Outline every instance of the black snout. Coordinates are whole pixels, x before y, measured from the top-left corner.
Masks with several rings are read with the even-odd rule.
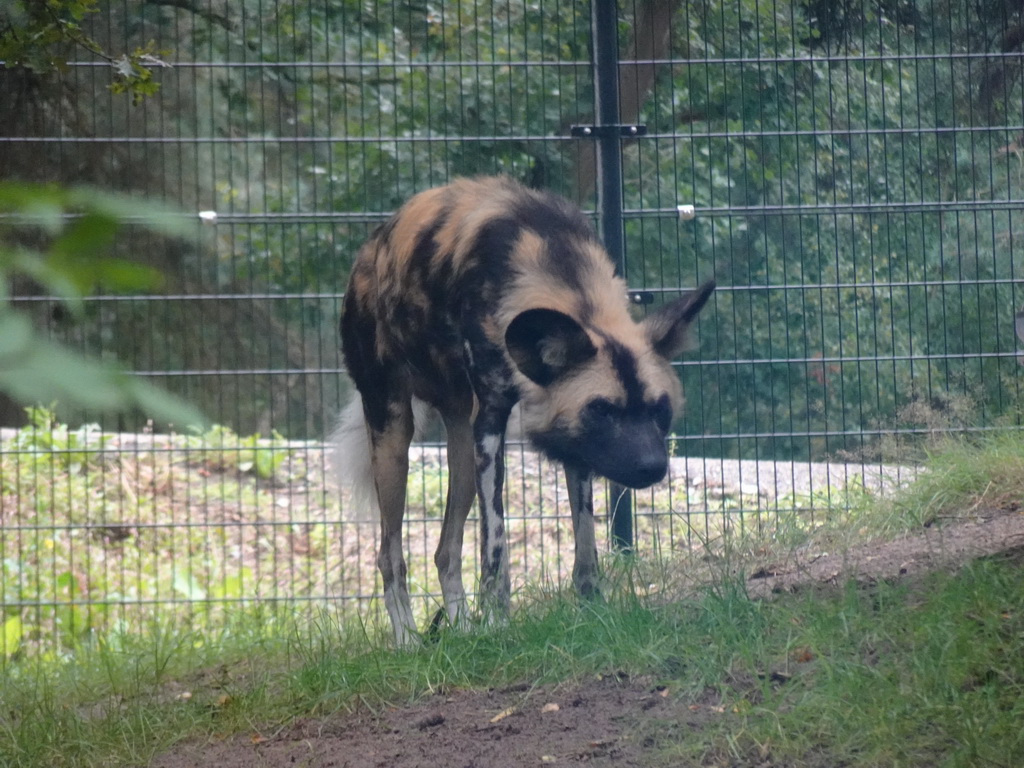
[[[656,422],[646,418],[631,418],[613,413],[606,415],[593,413],[583,421],[583,428],[578,434],[558,428],[530,434],[531,441],[551,458],[592,472],[624,486],[637,489],[646,488],[660,481],[666,476],[669,462],[665,433]]]
[[[603,474],[609,479],[622,485],[636,489],[645,488],[661,481],[667,473],[668,463],[667,451],[662,450],[661,452],[653,451],[644,452],[640,455],[632,457],[623,456],[621,464],[610,468]]]
[[[647,487],[660,481],[666,476],[668,465],[668,453],[664,435],[655,425],[639,420],[628,420],[612,432],[612,438],[597,439],[597,449],[590,456],[591,465],[596,473],[627,487],[638,489]]]

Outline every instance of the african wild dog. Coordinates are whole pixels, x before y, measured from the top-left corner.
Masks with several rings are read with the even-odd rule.
[[[504,435],[511,410],[519,402],[525,434],[541,451],[564,465],[575,536],[574,585],[583,596],[596,592],[598,576],[590,477],[595,473],[630,487],[645,487],[661,480],[667,472],[666,436],[683,395],[669,361],[685,347],[687,329],[715,287],[710,281],[636,324],[630,315],[626,289],[584,215],[569,202],[550,193],[533,191],[505,178],[462,179],[416,195],[367,241],[353,266],[341,318],[342,347],[348,371],[360,395],[345,412],[338,439],[339,470],[352,484],[375,488],[381,514],[380,566],[386,604],[399,645],[409,642],[415,633],[401,540],[414,402],[423,401],[439,411],[447,432],[449,489],[436,562],[448,619],[457,623],[467,612],[462,576],[463,528],[475,494],[479,499],[481,523],[481,602],[487,615],[508,610],[510,585],[503,516]]]

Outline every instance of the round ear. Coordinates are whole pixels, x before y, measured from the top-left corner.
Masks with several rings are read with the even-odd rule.
[[[666,305],[644,320],[644,326],[654,349],[662,358],[672,359],[688,348],[688,328],[707,301],[716,286],[714,281],[708,281],[693,291],[685,294],[675,301]]]
[[[522,312],[513,319],[505,333],[506,346],[510,356],[519,370],[538,385],[547,386],[570,371],[586,362],[596,354],[596,349],[583,328],[570,316],[552,309],[536,308]]]

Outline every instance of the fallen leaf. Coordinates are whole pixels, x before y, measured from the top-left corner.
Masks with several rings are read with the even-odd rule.
[[[509,716],[513,714],[517,711],[517,707],[510,707],[496,714],[490,721],[492,724],[499,722]]]
[[[250,740],[252,744],[258,744],[262,743],[267,740],[262,735],[258,734],[251,734]]]
[[[557,759],[555,756],[549,755],[543,755],[541,758],[541,762],[546,764],[555,763]]]
[[[559,711],[561,709],[557,703],[552,702],[544,705],[541,710],[542,713],[547,713]]]
[[[791,657],[794,662],[801,663],[806,663],[811,661],[815,658],[813,653],[809,647],[805,646],[801,646],[793,649],[791,653]]]

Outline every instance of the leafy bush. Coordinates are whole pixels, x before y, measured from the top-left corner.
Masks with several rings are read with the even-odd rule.
[[[69,312],[80,317],[84,312],[83,297],[97,288],[117,292],[135,292],[155,288],[160,277],[152,268],[110,256],[109,249],[122,222],[140,220],[159,233],[175,237],[189,234],[192,230],[183,217],[162,208],[126,197],[84,188],[66,189],[55,186],[0,182],[0,391],[21,403],[55,402],[100,411],[140,409],[155,418],[187,425],[203,421],[197,410],[137,377],[130,376],[111,365],[98,363],[48,338],[20,311],[12,298],[11,284],[16,278],[32,280],[63,303]],[[45,249],[27,244],[44,241]]]

